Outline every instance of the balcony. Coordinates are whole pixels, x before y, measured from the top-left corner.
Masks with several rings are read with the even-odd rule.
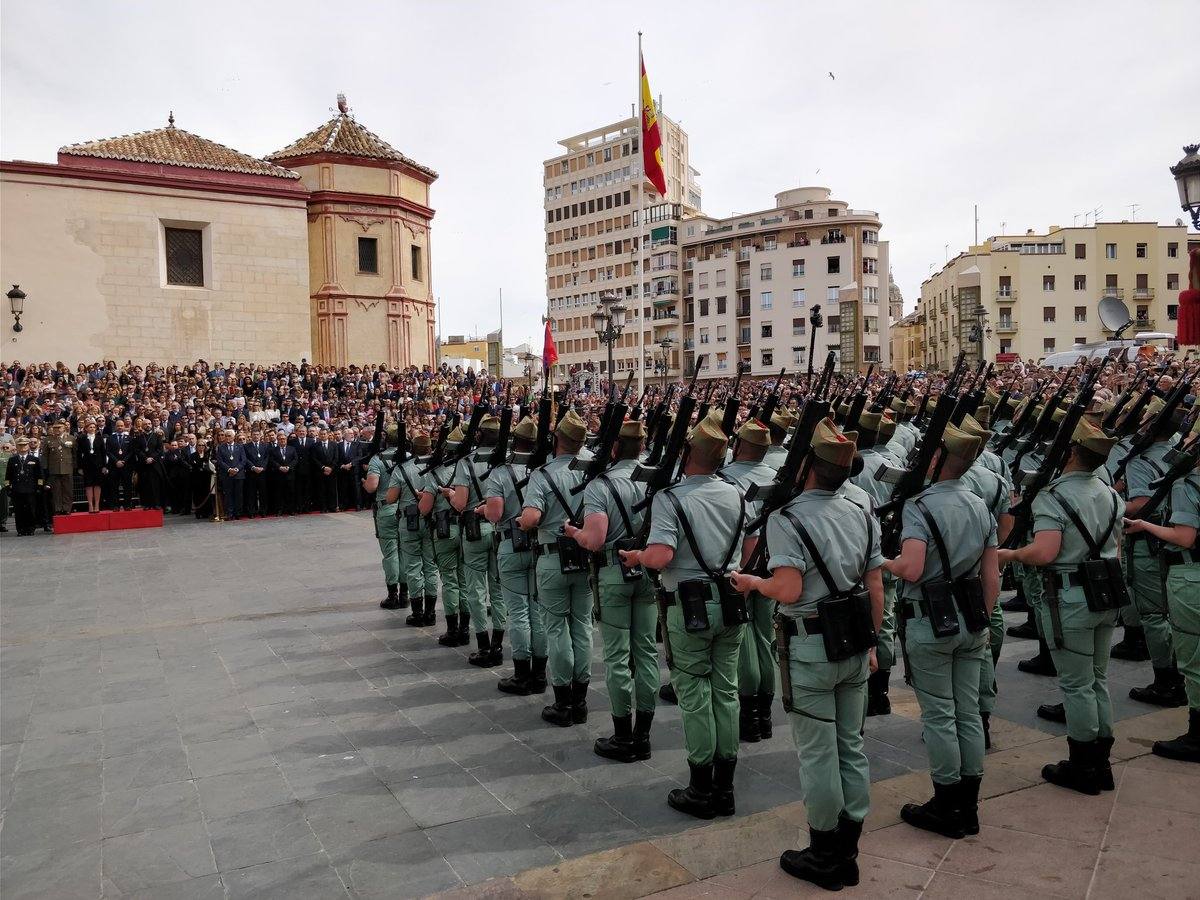
[[[750,290],[750,280],[748,275],[740,277],[737,281],[737,288],[739,291],[744,290]]]
[[[1155,289],[1148,287],[1142,287],[1133,289],[1133,300],[1152,300],[1155,295]]]
[[[846,243],[846,235],[826,235],[819,240],[822,245],[833,244],[839,244]]]
[[[1105,286],[1102,290],[1101,297],[1106,298],[1111,297],[1122,300],[1124,299],[1124,290],[1125,289],[1113,286]]]
[[[750,342],[750,336],[749,332],[744,332],[739,334],[738,341],[738,346],[741,347],[745,346],[749,346]]]
[[[995,298],[998,303],[1008,303],[1015,302],[1018,297],[1018,292],[1011,289],[1002,289],[996,291]]]
[[[689,310],[684,314],[683,324],[694,324],[694,311]]]
[[[695,349],[695,342],[691,339],[683,341],[683,349],[686,351],[690,351]]]
[[[750,318],[750,306],[749,302],[744,304],[739,304],[737,310],[737,318]]]
[[[793,241],[787,243],[787,247],[792,248],[807,247],[811,245],[811,243],[808,238],[801,238],[801,239]]]
[[[1137,318],[1134,323],[1134,328],[1136,332],[1149,331],[1153,331],[1157,322],[1150,318]]]
[[[685,271],[689,271],[694,268],[695,258],[689,258],[684,260],[683,267]]]
[[[997,334],[1013,334],[1017,329],[1017,321],[1010,319],[999,319],[994,327]]]
[[[680,320],[679,313],[674,309],[668,309],[666,310],[656,310],[652,315],[652,320],[656,325],[676,323]]]
[[[737,261],[744,261],[749,260],[751,253],[751,248],[747,247],[738,248],[737,257]]]

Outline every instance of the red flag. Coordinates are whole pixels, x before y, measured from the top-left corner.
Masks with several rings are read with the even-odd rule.
[[[556,348],[551,328],[551,324],[548,319],[545,324],[545,330],[543,354],[543,367],[547,370],[557,362],[559,357]]]
[[[644,178],[650,181],[659,194],[665,196],[667,192],[661,133],[657,115],[657,109],[653,100],[643,59],[641,61],[641,87],[640,96],[641,118],[641,135]]]

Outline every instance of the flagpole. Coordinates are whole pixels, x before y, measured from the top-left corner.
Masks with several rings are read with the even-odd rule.
[[[646,178],[644,163],[646,149],[645,146],[643,97],[642,88],[642,32],[638,30],[637,101],[636,107],[638,114],[639,156],[638,211],[636,236],[637,244],[637,254],[635,296],[637,308],[638,335],[635,361],[638,371],[638,394],[644,393],[644,299],[643,295],[644,257],[644,197]]]

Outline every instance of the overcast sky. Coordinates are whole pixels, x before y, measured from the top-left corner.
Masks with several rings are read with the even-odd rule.
[[[636,87],[636,30],[642,29],[652,89],[690,134],[692,165],[700,171],[706,213],[722,216],[770,207],[777,190],[820,183],[854,207],[880,211],[897,282],[912,309],[924,277],[972,240],[973,204],[979,203],[979,236],[1072,224],[1076,216],[1101,206],[1101,221],[1136,218],[1171,223],[1181,214],[1168,167],[1182,157],[1182,144],[1200,139],[1200,105],[1194,48],[1195,0],[971,3],[829,2],[452,2],[148,2],[5,0],[0,21],[0,157],[49,161],[63,144],[164,126],[171,108],[180,127],[258,156],[278,149],[330,117],[338,91],[346,92],[358,120],[403,152],[434,169],[433,278],[447,334],[495,329],[498,291],[504,289],[506,344],[539,337],[545,301],[542,160],[556,155],[558,139],[628,116]]]

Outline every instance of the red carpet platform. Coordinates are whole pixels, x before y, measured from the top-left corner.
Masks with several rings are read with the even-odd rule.
[[[75,513],[68,515],[55,515],[53,522],[54,533],[58,535],[90,532],[163,527],[163,515],[161,510],[138,509],[127,511],[103,511],[95,514],[85,513]]]

